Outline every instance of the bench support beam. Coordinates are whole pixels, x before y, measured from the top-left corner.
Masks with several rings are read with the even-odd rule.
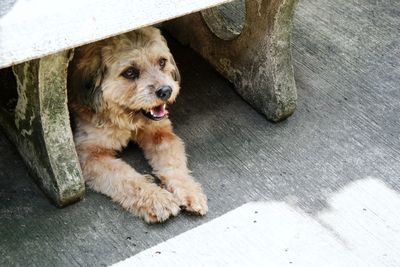
[[[74,145],[67,105],[67,72],[70,55],[68,51],[62,52],[13,66],[13,70],[16,80],[18,95],[18,100],[14,112],[10,113],[4,110],[0,114],[0,122],[8,136],[16,145],[20,153],[34,177],[47,196],[59,206],[63,206],[81,199],[84,193],[84,183]]]
[[[270,121],[280,121],[285,119],[293,113],[296,107],[297,95],[293,73],[291,51],[291,35],[294,10],[297,0],[262,0],[258,1],[246,0],[246,13],[245,24],[240,35],[232,40],[224,40],[219,38],[209,29],[200,12],[185,16],[166,23],[167,28],[181,43],[188,44],[208,61],[224,76],[233,83],[238,93],[257,110],[265,115]]]

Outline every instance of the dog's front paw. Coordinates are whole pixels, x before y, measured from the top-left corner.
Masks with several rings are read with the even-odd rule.
[[[208,211],[207,198],[202,189],[201,185],[193,180],[190,176],[189,178],[169,181],[168,185],[166,186],[167,190],[171,192],[174,196],[179,204],[180,207],[185,210],[193,213],[201,215],[205,215]]]
[[[147,184],[140,187],[141,188],[136,188],[136,199],[128,209],[137,215],[143,218],[146,222],[151,223],[162,222],[166,220],[172,216],[176,216],[180,211],[179,204],[175,198],[171,193],[166,190],[161,188],[154,184]]]

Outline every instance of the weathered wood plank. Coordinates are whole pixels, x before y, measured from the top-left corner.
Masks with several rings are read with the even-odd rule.
[[[145,26],[157,23],[226,2],[231,0],[193,0],[189,1],[173,0],[166,1],[152,0],[143,1],[139,0],[124,0],[120,1],[92,0],[85,1],[75,0],[66,1],[38,0],[33,1],[25,0],[6,0],[1,2],[2,8],[0,12],[0,68],[41,57],[70,48],[92,42]]]

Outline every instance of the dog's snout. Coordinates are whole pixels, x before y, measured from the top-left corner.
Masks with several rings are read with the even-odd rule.
[[[172,88],[170,86],[164,85],[165,86],[161,86],[156,92],[157,97],[164,101],[167,101],[170,97],[172,93]]]

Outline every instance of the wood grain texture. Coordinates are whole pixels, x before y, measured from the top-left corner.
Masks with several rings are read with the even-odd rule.
[[[400,17],[400,5],[399,1],[319,0],[299,1],[294,23],[293,48],[294,70],[298,91],[298,105],[296,113],[284,122],[276,124],[267,121],[234,93],[233,88],[197,55],[187,48],[171,43],[172,49],[183,78],[182,91],[170,113],[176,132],[186,143],[190,167],[209,197],[209,213],[203,218],[182,214],[162,225],[147,225],[124,211],[104,196],[89,191],[84,201],[60,210],[50,204],[32,182],[15,150],[2,136],[0,142],[0,265],[63,266],[103,266],[115,263],[213,219],[250,201],[282,202],[318,221],[318,214],[333,212],[339,208],[330,201],[333,195],[348,190],[349,186],[373,179],[391,190],[392,194],[382,196],[360,189],[360,202],[355,203],[354,194],[338,206],[348,208],[353,216],[340,217],[331,223],[339,230],[350,225],[368,235],[368,240],[378,240],[387,248],[393,244],[390,239],[381,240],[379,232],[370,232],[359,213],[363,212],[362,200],[370,200],[379,207],[400,194],[400,119],[400,56],[400,31],[398,24]],[[142,172],[150,171],[136,146],[131,146],[121,156]],[[398,226],[387,222],[393,231],[398,231]],[[390,251],[398,254],[398,249],[392,247]],[[277,211],[270,216],[278,216]]]
[[[0,68],[2,68],[25,61],[33,59],[116,35],[145,26],[150,25],[223,3],[230,0],[207,0],[185,1],[176,0],[164,1],[152,0],[144,1],[138,0],[132,1],[128,0],[118,1],[95,0],[83,1],[76,0],[68,1],[37,0],[33,1],[25,0],[6,0],[1,3],[2,7],[0,11]]]

